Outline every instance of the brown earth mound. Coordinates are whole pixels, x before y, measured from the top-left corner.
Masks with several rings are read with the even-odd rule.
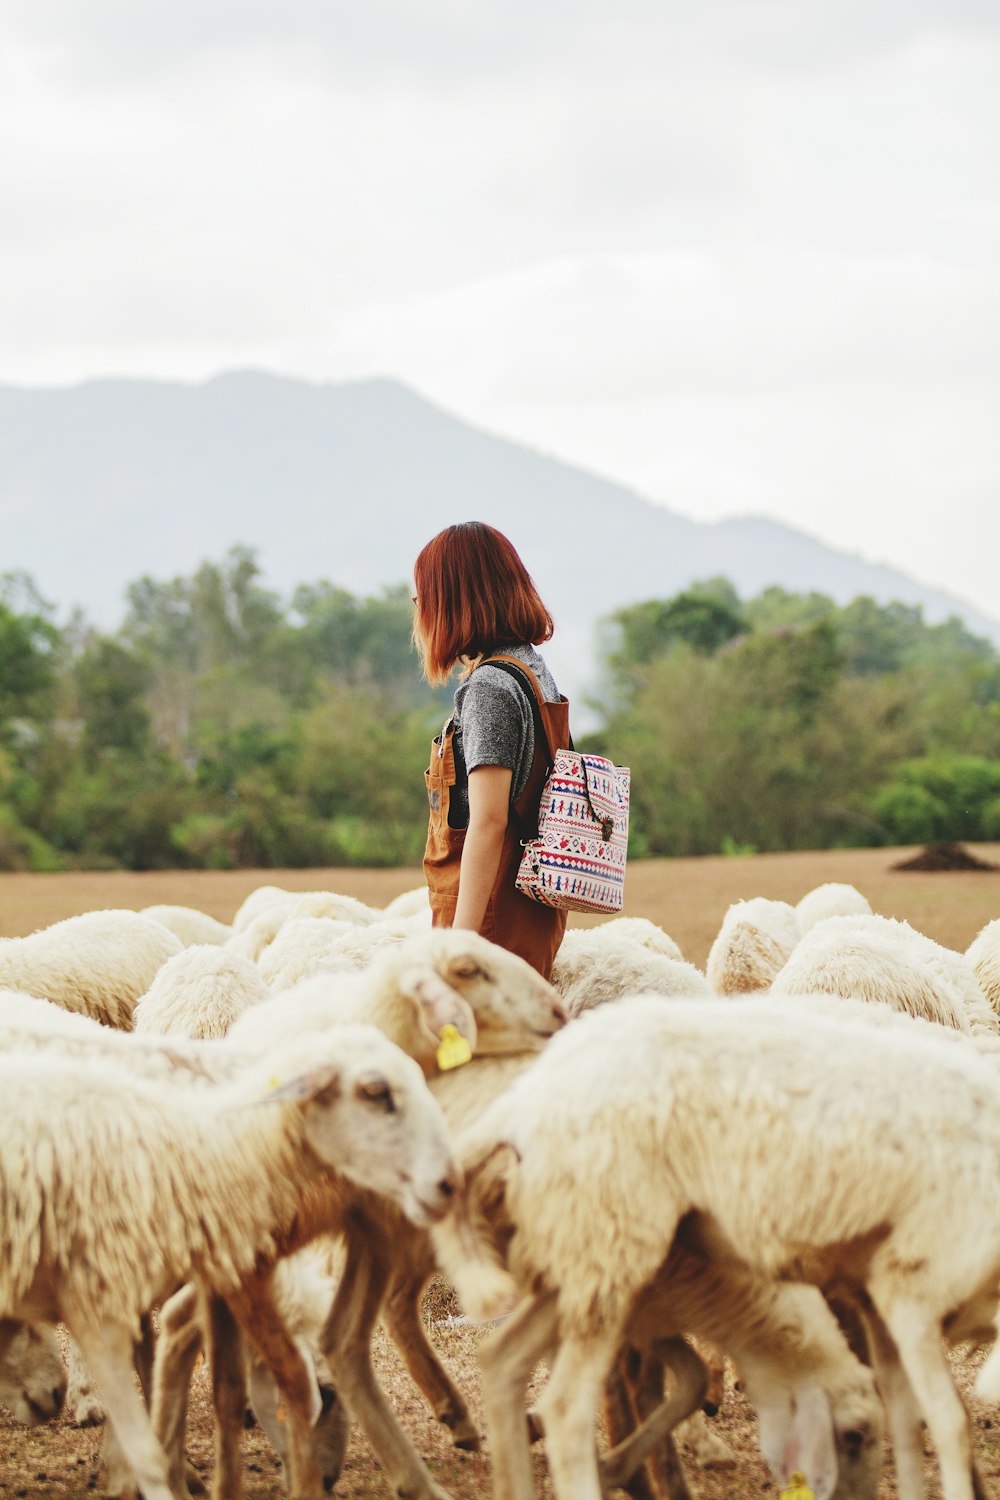
[[[926,845],[917,855],[892,865],[891,869],[897,871],[923,871],[936,872],[977,870],[996,871],[1000,866],[979,859],[961,844],[953,842],[939,842]]]

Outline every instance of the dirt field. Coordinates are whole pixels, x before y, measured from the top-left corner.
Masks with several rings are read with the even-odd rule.
[[[898,873],[889,867],[910,851],[881,850],[647,862],[630,867],[627,911],[660,921],[692,961],[702,966],[728,904],[756,894],[793,901],[824,880],[856,884],[879,912],[904,919],[944,944],[963,950],[986,922],[1000,916],[1000,873]],[[299,889],[336,889],[380,905],[420,881],[416,871],[311,870],[286,872],[0,875],[0,936],[18,936],[62,918],[99,907],[141,908],[161,901],[193,905],[226,922],[247,893],[263,882]],[[36,1500],[78,1500],[101,1492],[97,1459],[101,1429],[78,1430],[62,1422],[26,1431],[0,1414],[0,1497],[24,1496]],[[376,1363],[401,1417],[440,1482],[459,1500],[483,1500],[489,1492],[488,1456],[454,1451],[383,1340],[379,1343]],[[737,1456],[737,1466],[716,1471],[691,1471],[692,1491],[703,1500],[727,1500],[775,1491],[754,1446],[752,1417],[739,1395],[731,1395],[715,1424]],[[449,1320],[455,1309],[440,1297],[433,1302],[436,1341],[467,1389],[476,1391],[475,1330]],[[349,1498],[388,1496],[388,1490],[362,1440],[354,1434],[336,1493]],[[257,1431],[244,1435],[247,1500],[271,1500],[283,1493],[269,1448]],[[990,1488],[1000,1476],[1000,1415],[972,1401],[977,1458]],[[198,1468],[210,1470],[211,1443],[203,1374],[198,1382],[189,1449]],[[541,1500],[551,1495],[540,1451],[535,1464]],[[967,1391],[975,1361],[955,1358],[961,1384]],[[890,1462],[879,1492],[879,1500],[896,1500]],[[1000,844],[976,848],[979,856],[1000,864]],[[941,1493],[928,1461],[928,1495],[935,1500]]]

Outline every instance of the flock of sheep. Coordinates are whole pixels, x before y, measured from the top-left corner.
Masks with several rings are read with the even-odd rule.
[[[727,1354],[757,1415],[760,1448],[782,1493],[806,1500],[875,1500],[886,1441],[892,1444],[900,1500],[923,1496],[921,1422],[934,1440],[945,1500],[981,1500],[988,1494],[972,1460],[968,1421],[944,1352],[943,1341],[995,1343],[1000,1291],[1000,920],[990,922],[963,956],[872,910],[852,886],[823,885],[794,906],[757,897],[729,908],[702,974],[654,923],[626,918],[567,933],[549,985],[518,959],[471,933],[432,929],[422,890],[378,910],[336,893],[257,889],[227,926],[189,907],[93,912],[0,944],[0,1401],[23,1423],[107,1413],[104,1447],[108,1495],[185,1500],[197,1478],[184,1458],[189,1381],[200,1351],[209,1355],[215,1425],[214,1500],[241,1494],[240,1436],[248,1404],[281,1458],[290,1495],[315,1500],[337,1482],[351,1418],[361,1426],[392,1493],[407,1500],[446,1500],[377,1382],[370,1341],[380,1319],[418,1387],[460,1448],[481,1442],[466,1400],[429,1340],[419,1307],[429,1277],[444,1273],[471,1317],[498,1321],[479,1349],[495,1500],[533,1500],[532,1442],[542,1436],[557,1500],[599,1500],[618,1485],[638,1494],[652,1473],[673,1500],[691,1495],[673,1436],[683,1421],[696,1442],[710,1369]],[[977,1379],[981,1395],[1000,1400],[1000,1342]],[[525,1390],[540,1360],[550,1369],[538,1407],[526,1414]],[[594,1425],[602,1403],[612,1445],[599,1457]],[[72,1335],[67,1377],[53,1324]]]

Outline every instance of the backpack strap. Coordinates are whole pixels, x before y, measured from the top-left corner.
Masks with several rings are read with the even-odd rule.
[[[540,743],[547,746],[550,769],[554,762],[556,751],[560,747],[552,744],[543,718],[542,707],[546,702],[536,675],[531,668],[517,659],[503,654],[498,654],[483,658],[476,667],[489,664],[504,672],[519,683],[525,691],[531,708],[536,732]],[[567,749],[574,750],[571,735]]]

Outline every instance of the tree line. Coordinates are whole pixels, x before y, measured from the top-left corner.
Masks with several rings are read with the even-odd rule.
[[[421,776],[430,737],[447,714],[450,694],[423,684],[410,641],[411,607],[405,584],[362,598],[328,582],[300,586],[286,599],[265,587],[253,552],[236,547],[220,562],[204,562],[192,576],[165,581],[144,577],[128,589],[125,619],[113,633],[99,631],[78,614],[62,626],[25,574],[0,576],[0,870],[207,868],[410,864],[419,860],[427,817]],[[916,607],[861,598],[841,607],[825,596],[772,588],[744,601],[725,579],[710,579],[668,599],[629,605],[601,623],[595,657],[600,722],[585,744],[633,767],[632,843],[634,855],[675,855],[925,842],[939,838],[1000,839],[1000,655],[990,642],[970,634],[957,618],[930,626]]]

